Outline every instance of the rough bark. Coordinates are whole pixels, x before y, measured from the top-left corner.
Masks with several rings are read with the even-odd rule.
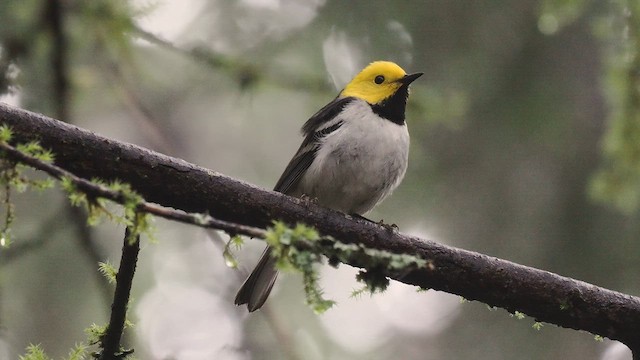
[[[508,261],[444,245],[431,241],[401,234],[375,224],[352,220],[343,214],[317,206],[309,202],[259,188],[201,167],[136,146],[105,138],[85,130],[33,113],[0,104],[0,123],[8,125],[13,129],[16,141],[38,140],[56,154],[56,164],[80,176],[88,178],[119,179],[130,184],[149,201],[191,212],[205,212],[220,219],[258,227],[268,226],[272,220],[277,219],[290,223],[302,222],[315,227],[323,234],[332,236],[344,242],[361,243],[368,247],[416,255],[427,260],[428,266],[394,278],[401,282],[456,294],[470,300],[475,300],[513,312],[520,311],[540,321],[568,328],[583,330],[626,343],[637,357],[640,350],[640,298],[613,291],[541,270],[516,264]],[[354,260],[351,265],[364,266]]]

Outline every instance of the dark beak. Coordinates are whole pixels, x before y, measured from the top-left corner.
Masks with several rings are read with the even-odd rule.
[[[420,73],[409,74],[398,80],[401,83],[406,86],[407,86],[417,79],[418,78],[424,74],[420,72]]]

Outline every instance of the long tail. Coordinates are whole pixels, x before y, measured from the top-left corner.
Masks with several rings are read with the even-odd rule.
[[[247,304],[250,313],[260,308],[266,301],[271,291],[277,277],[278,272],[275,267],[275,260],[270,254],[270,249],[268,246],[263,253],[258,263],[252,272],[242,285],[235,298],[235,305]]]

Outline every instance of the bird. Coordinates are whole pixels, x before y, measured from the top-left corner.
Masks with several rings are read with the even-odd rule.
[[[304,140],[276,183],[274,190],[290,196],[310,198],[319,205],[352,215],[361,217],[388,196],[402,181],[408,165],[409,135],[405,119],[405,111],[409,93],[409,85],[424,73],[407,74],[398,64],[388,61],[376,61],[371,63],[355,76],[334,99],[309,118],[302,127]],[[235,305],[246,305],[250,313],[262,307],[269,295],[278,275],[274,260],[267,246],[258,263],[241,287],[235,298]]]

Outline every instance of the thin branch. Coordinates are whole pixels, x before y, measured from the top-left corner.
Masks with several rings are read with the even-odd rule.
[[[105,334],[101,341],[103,349],[99,360],[114,360],[123,358],[133,350],[121,351],[120,341],[124,330],[132,283],[137,263],[138,255],[140,249],[139,242],[139,234],[132,239],[130,228],[126,227],[123,244],[122,255],[117,276],[116,287],[111,312],[110,320]]]
[[[541,321],[568,328],[584,330],[625,343],[637,354],[640,349],[640,298],[606,289],[548,272],[477,253],[402,234],[372,223],[356,221],[341,213],[320,207],[310,202],[259,188],[183,161],[150,151],[137,146],[102,137],[85,130],[37,114],[0,104],[0,122],[11,127],[14,133],[14,140],[22,142],[37,140],[56,154],[56,165],[85,178],[98,177],[107,180],[119,179],[129,184],[147,200],[188,212],[210,213],[223,225],[228,226],[227,222],[245,224],[258,238],[263,232],[259,229],[270,225],[275,218],[290,224],[301,222],[314,227],[323,235],[333,237],[347,243],[353,243],[398,254],[411,254],[426,260],[429,266],[413,270],[407,274],[388,274],[392,278],[408,284],[456,294],[470,300],[477,300],[512,312],[519,311]],[[360,267],[365,266],[357,259],[348,259],[347,264]]]
[[[136,26],[132,29],[133,35],[145,40],[157,46],[185,56],[214,70],[224,70],[237,80],[242,89],[246,89],[260,81],[266,79],[271,83],[276,84],[281,87],[296,90],[305,89],[305,91],[328,92],[336,91],[330,86],[327,78],[310,75],[298,77],[271,75],[256,65],[225,55],[216,52],[205,46],[201,46],[181,47],[148,31]]]
[[[95,198],[104,198],[124,205],[128,202],[127,194],[90,181],[79,177],[68,171],[62,168],[23,153],[18,150],[14,147],[8,144],[0,142],[0,148],[6,156],[17,162],[27,165],[35,169],[43,171],[51,176],[61,180],[65,178],[69,180],[81,191]],[[136,210],[171,220],[177,221],[207,228],[213,228],[225,231],[231,234],[239,234],[254,237],[264,238],[266,234],[264,230],[257,228],[220,220],[207,215],[194,213],[189,213],[179,210],[167,208],[159,205],[149,203],[143,200],[137,204]]]

